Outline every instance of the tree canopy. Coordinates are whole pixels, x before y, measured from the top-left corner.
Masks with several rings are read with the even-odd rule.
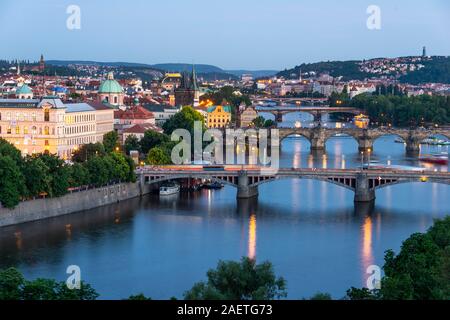
[[[286,283],[284,279],[275,275],[271,262],[264,262],[260,264],[256,264],[255,260],[244,257],[240,262],[228,261],[219,261],[216,269],[212,269],[207,272],[207,282],[201,282],[197,283],[188,291],[184,295],[186,300],[269,300],[286,297]]]

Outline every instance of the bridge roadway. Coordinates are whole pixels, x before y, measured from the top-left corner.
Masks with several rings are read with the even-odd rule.
[[[258,113],[270,113],[274,115],[276,122],[283,122],[283,115],[291,113],[302,112],[312,114],[315,122],[320,123],[323,115],[333,113],[347,113],[351,114],[356,115],[362,114],[362,111],[359,109],[348,107],[331,107],[327,106],[319,107],[314,106],[296,107],[278,107],[274,108],[270,107],[256,106],[255,109]]]
[[[367,152],[368,151],[373,151],[373,145],[375,140],[382,136],[389,135],[395,135],[401,138],[404,142],[406,146],[406,151],[411,154],[418,154],[420,150],[420,143],[424,140],[431,136],[440,135],[450,139],[450,130],[448,129],[435,128],[431,129],[407,129],[388,127],[362,129],[358,128],[332,128],[317,127],[313,128],[278,128],[280,141],[292,135],[299,135],[304,137],[310,142],[312,151],[319,150],[325,151],[326,142],[328,139],[339,134],[345,134],[352,137],[357,141],[359,151]]]
[[[160,184],[166,181],[182,179],[206,179],[220,182],[237,188],[237,198],[250,198],[258,196],[258,185],[282,179],[290,179],[294,178],[305,179],[311,179],[328,182],[351,190],[355,193],[354,202],[373,202],[375,198],[375,190],[395,184],[414,182],[428,182],[450,184],[450,172],[423,171],[385,170],[336,169],[298,168],[281,168],[276,170],[265,167],[235,166],[225,166],[221,169],[205,169],[201,166],[148,166],[137,169],[137,173],[142,184]]]

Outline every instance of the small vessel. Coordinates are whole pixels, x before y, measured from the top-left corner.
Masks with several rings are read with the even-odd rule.
[[[395,139],[394,142],[396,143],[400,143],[404,144],[405,143],[403,139],[399,137]]]
[[[176,184],[172,184],[174,185],[169,185],[161,186],[159,192],[159,194],[164,196],[169,195],[171,195],[179,193],[180,189],[180,186]]]
[[[428,155],[423,155],[419,157],[419,160],[423,162],[431,163],[436,164],[441,164],[443,165],[448,164],[448,155],[446,154],[432,154]]]
[[[436,138],[437,137],[432,137],[427,139],[426,139],[421,142],[421,144],[442,146],[446,146],[450,145],[450,141],[448,141]]]
[[[202,186],[206,189],[217,189],[215,190],[223,188],[224,186],[222,183],[215,181],[214,182],[206,183]]]

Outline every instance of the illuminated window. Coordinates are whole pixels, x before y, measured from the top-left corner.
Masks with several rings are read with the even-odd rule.
[[[15,131],[16,134],[20,134],[20,127],[18,126],[16,126]]]
[[[45,122],[49,122],[50,120],[50,113],[49,109],[45,109],[44,112],[44,120]]]
[[[32,129],[32,134],[36,134],[37,133],[37,129],[36,126],[33,126]]]
[[[36,113],[32,113],[32,121],[34,121],[35,123],[36,119]]]
[[[44,135],[49,135],[49,128],[50,127],[46,126],[44,128]]]
[[[49,146],[49,140],[45,140],[45,146]]]
[[[24,130],[24,134],[28,134],[29,132],[28,133],[28,128],[26,125],[23,130]]]

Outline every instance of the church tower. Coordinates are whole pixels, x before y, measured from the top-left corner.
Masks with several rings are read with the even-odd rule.
[[[39,65],[39,71],[42,72],[45,70],[45,63],[44,58],[42,53],[41,55]]]
[[[194,64],[192,67],[192,83],[191,87],[194,92],[194,98],[193,105],[194,107],[198,107],[200,104],[200,91],[198,86],[196,73]]]

